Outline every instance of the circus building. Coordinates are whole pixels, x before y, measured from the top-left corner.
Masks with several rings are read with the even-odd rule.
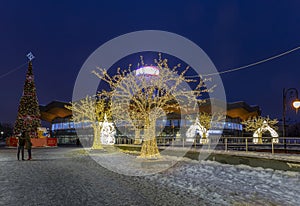
[[[77,136],[76,130],[84,130],[86,135],[85,139],[92,139],[93,137],[92,130],[89,122],[77,122],[75,123],[71,120],[72,116],[72,111],[64,107],[70,103],[58,101],[54,101],[44,106],[40,106],[41,119],[50,123],[51,125],[51,136],[57,138],[58,138],[58,144],[75,144],[78,137]],[[224,136],[233,136],[237,137],[243,135],[243,128],[241,121],[248,119],[249,117],[258,116],[262,113],[258,106],[249,106],[246,102],[240,101],[239,102],[227,103],[227,108],[226,119],[221,126],[216,125],[212,126],[211,134],[216,134]],[[182,123],[180,117],[181,115],[178,113],[172,113],[167,116],[167,118],[163,124],[165,126],[158,138],[167,140],[175,137],[181,126],[187,127],[194,123],[188,120],[184,120],[184,125],[179,125]],[[199,111],[209,113],[211,110],[211,104],[208,100],[207,102],[199,107]],[[127,139],[126,143],[132,143],[133,137],[126,136],[122,134],[117,132],[116,137],[116,141],[120,138]],[[214,100],[214,104],[216,107],[224,105],[216,100]],[[218,129],[220,127],[225,129]]]

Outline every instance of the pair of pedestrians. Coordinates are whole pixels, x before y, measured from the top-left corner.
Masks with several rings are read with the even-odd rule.
[[[25,146],[28,152],[28,159],[26,160],[31,160],[32,159],[31,152],[32,144],[30,138],[29,132],[27,131],[23,131],[21,134],[21,136],[19,136],[18,141],[18,146],[17,159],[20,160],[20,154],[21,152],[21,156],[22,160],[25,160],[24,157],[24,148]]]

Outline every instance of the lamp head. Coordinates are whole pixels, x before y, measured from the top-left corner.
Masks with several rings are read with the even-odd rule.
[[[293,106],[296,110],[297,113],[299,106],[300,108],[300,100],[296,99],[292,104]]]

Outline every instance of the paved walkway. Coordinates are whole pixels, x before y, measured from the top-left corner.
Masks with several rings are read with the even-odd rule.
[[[208,203],[196,196],[188,193],[184,193],[179,189],[156,185],[148,179],[144,177],[130,177],[114,173],[102,167],[95,162],[88,156],[73,155],[80,149],[74,148],[63,148],[33,149],[33,161],[16,161],[16,149],[9,149],[1,147],[0,150],[0,205],[98,205],[145,205],[206,205]]]
[[[33,148],[33,161],[16,161],[16,148],[10,148],[0,147],[0,205],[112,205],[116,206],[121,205],[218,205],[299,205],[300,177],[300,172],[280,171],[271,169],[255,168],[243,165],[236,166],[217,163],[216,161],[197,161],[186,159],[178,163],[173,167],[163,172],[149,176],[132,177],[118,174],[104,168],[90,158],[82,148],[67,147],[51,148]],[[115,166],[130,170],[130,164],[126,160],[126,155],[119,158],[120,154],[115,152],[115,148],[110,151],[108,147],[106,152],[90,152],[94,159],[101,158],[103,163],[113,162]],[[132,159],[131,154],[127,158]],[[104,157],[112,157],[107,159]]]

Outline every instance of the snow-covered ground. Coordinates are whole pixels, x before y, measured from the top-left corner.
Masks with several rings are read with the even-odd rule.
[[[170,157],[166,156],[158,160],[143,160],[131,155],[115,151],[107,152],[88,152],[81,149],[65,148],[33,149],[34,159],[31,161],[16,161],[16,149],[0,149],[0,205],[252,205],[300,205],[300,173],[280,171],[270,169],[256,168],[243,165],[233,166],[210,161],[196,161],[185,158]],[[24,188],[30,188],[25,195]],[[31,175],[23,177],[24,172]],[[89,155],[96,161],[90,161]],[[109,170],[98,166],[100,164]],[[120,175],[113,172],[122,173]]]
[[[164,172],[145,177],[150,180],[169,187],[178,188],[187,192],[198,196],[203,199],[208,200],[213,204],[222,205],[300,205],[300,173],[294,172],[278,171],[270,169],[254,168],[244,165],[232,166],[210,161],[196,161],[186,160],[188,161],[180,162],[170,169]]]
[[[148,162],[137,158],[135,156],[117,152],[117,153],[98,154],[93,157],[96,161],[106,168],[126,175],[141,176],[159,185],[166,186],[171,189],[183,191],[185,194],[199,197],[198,201],[204,200],[206,206],[208,201],[211,205],[296,205],[300,205],[300,172],[281,171],[272,169],[256,168],[244,165],[229,165],[211,161],[197,161],[184,158],[177,159],[173,156],[166,156],[156,162],[152,160]],[[172,163],[168,165],[168,161]]]

